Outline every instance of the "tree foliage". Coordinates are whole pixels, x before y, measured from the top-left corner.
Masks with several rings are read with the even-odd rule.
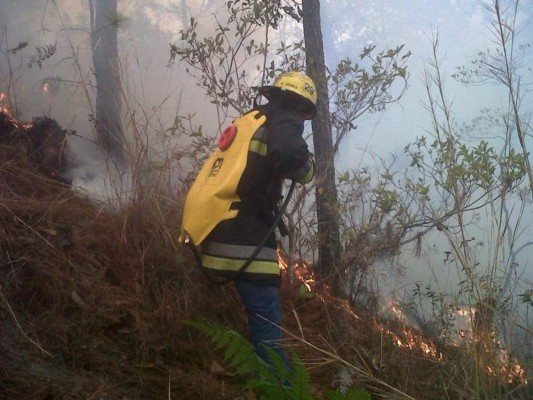
[[[507,103],[508,110],[506,114],[510,129],[505,139],[510,141],[518,140],[526,166],[530,187],[533,193],[533,172],[530,165],[527,139],[530,135],[531,129],[528,121],[530,117],[526,116],[523,111],[526,100],[531,91],[530,87],[533,82],[532,68],[528,66],[528,55],[531,55],[531,43],[519,44],[517,37],[520,31],[518,16],[520,8],[520,0],[491,0],[482,3],[485,9],[492,17],[489,30],[494,48],[481,51],[471,61],[471,66],[460,66],[452,77],[467,85],[495,84],[503,86],[506,90],[508,96]]]
[[[345,136],[356,129],[355,123],[365,112],[374,113],[384,111],[388,105],[397,101],[402,97],[407,88],[407,62],[411,54],[411,51],[404,51],[404,44],[395,48],[382,51],[375,54],[375,45],[371,45],[364,48],[359,57],[361,63],[356,63],[348,57],[340,61],[331,77],[331,92],[333,96],[334,108],[332,115],[332,121],[336,135],[334,145],[335,152],[337,151],[341,142]]]

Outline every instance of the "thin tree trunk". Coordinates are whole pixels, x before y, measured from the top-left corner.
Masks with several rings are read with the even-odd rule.
[[[97,91],[96,98],[96,111],[95,122],[99,140],[102,146],[108,153],[114,162],[120,165],[124,165],[124,141],[121,118],[122,105],[121,98],[121,92],[120,73],[118,56],[117,21],[117,0],[89,0],[91,16],[91,43],[93,54],[93,62],[95,74]]]
[[[335,268],[339,264],[340,254],[339,217],[337,202],[337,195],[335,179],[334,155],[332,141],[332,131],[329,107],[329,98],[324,57],[324,53],[321,29],[320,8],[319,0],[303,0],[302,4],[303,10],[303,21],[307,68],[307,73],[314,80],[318,94],[318,114],[312,122],[314,147],[316,162],[316,196],[319,243],[319,276],[327,281],[334,282]]]

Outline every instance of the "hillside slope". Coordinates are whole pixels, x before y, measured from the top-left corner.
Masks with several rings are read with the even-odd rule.
[[[45,172],[31,156],[34,150],[27,141],[13,140],[12,129],[0,134],[0,399],[254,399],[240,387],[243,382],[227,368],[221,355],[200,333],[184,324],[187,320],[205,319],[246,334],[246,322],[244,310],[232,285],[221,287],[212,286],[198,270],[188,250],[176,242],[180,210],[179,200],[153,192],[141,191],[127,208],[113,211],[90,200]],[[345,301],[330,295],[326,288],[315,287],[312,292],[302,290],[302,281],[284,279],[282,294],[288,352],[297,354],[310,371],[315,387],[316,398],[323,398],[319,386],[334,388],[343,380],[373,392],[373,398],[404,399],[472,399],[475,385],[467,375],[465,357],[455,348],[436,348],[433,342],[408,328],[394,322],[382,323],[371,315],[356,315]],[[502,387],[497,379],[490,378],[496,387]]]

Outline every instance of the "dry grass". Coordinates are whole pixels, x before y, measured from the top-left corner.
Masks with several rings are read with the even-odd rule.
[[[201,362],[206,347],[181,325],[183,320],[196,317],[205,309],[213,310],[211,317],[233,324],[228,318],[237,301],[233,293],[212,297],[205,295],[217,292],[206,287],[186,251],[175,242],[180,210],[173,202],[154,196],[134,202],[127,210],[112,212],[71,191],[69,187],[42,175],[21,151],[20,144],[0,146],[0,305],[0,398],[10,399],[101,398],[105,392],[111,398],[162,398],[170,393],[189,393],[185,398],[202,398],[209,390],[203,383],[207,378]]]

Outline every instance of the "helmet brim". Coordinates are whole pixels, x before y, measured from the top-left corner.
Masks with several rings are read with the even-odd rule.
[[[317,112],[317,108],[315,104],[310,100],[303,96],[299,95],[299,94],[289,90],[284,90],[276,86],[263,86],[255,88],[258,92],[258,93],[266,97],[269,101],[273,98],[278,97],[287,99],[290,104],[294,106],[292,109],[296,111],[300,114],[305,116],[305,119],[310,120],[315,117]]]

